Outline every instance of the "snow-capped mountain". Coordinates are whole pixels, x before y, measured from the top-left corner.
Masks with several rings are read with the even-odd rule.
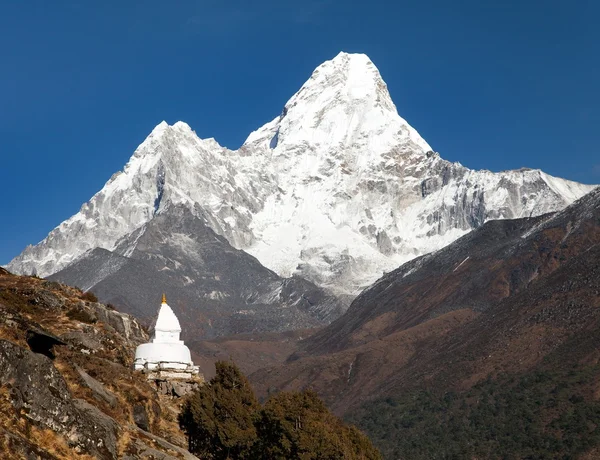
[[[184,204],[218,234],[224,236],[231,245],[256,257],[261,263],[285,278],[295,273],[339,294],[353,296],[387,271],[416,256],[440,248],[488,220],[531,216],[561,209],[594,187],[552,177],[536,169],[499,172],[477,171],[443,160],[399,114],[377,69],[366,55],[342,53],[318,67],[277,118],[250,134],[243,146],[235,152],[222,147],[213,139],[201,139],[183,122],[159,124],[135,152],[122,172],[117,173],[78,213],[58,226],[40,244],[28,247],[7,266],[11,271],[46,276],[63,269],[79,257],[97,247],[113,250],[118,241],[171,206]]]
[[[113,251],[97,248],[80,257],[64,269],[48,278],[85,289],[92,289],[103,302],[117,304],[120,310],[147,321],[156,315],[156,301],[164,291],[168,294],[171,306],[182,322],[184,336],[190,338],[201,337],[205,338],[241,333],[276,332],[316,327],[326,325],[344,312],[346,306],[334,296],[298,276],[283,279],[246,252],[234,249],[225,238],[216,234],[198,215],[203,211],[192,212],[185,204],[166,207],[150,221],[120,240]]]

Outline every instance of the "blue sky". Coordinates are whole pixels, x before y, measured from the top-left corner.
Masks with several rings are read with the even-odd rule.
[[[104,1],[100,2],[7,0],[0,3],[0,171],[2,178],[0,262],[5,264],[28,244],[40,241],[51,229],[76,212],[128,159],[136,147],[158,122],[184,120],[202,137],[214,137],[229,148],[237,148],[249,133],[278,114],[289,97],[300,87],[317,65],[341,51],[366,53],[377,65],[400,112],[444,158],[475,168],[498,170],[523,167],[540,168],[551,174],[588,183],[600,183],[599,125],[600,83],[600,2],[583,0],[427,1],[224,1]]]

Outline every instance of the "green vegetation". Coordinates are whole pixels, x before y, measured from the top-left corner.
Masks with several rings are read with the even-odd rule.
[[[325,405],[313,391],[302,392],[282,392],[270,398],[263,408],[256,424],[258,437],[254,458],[277,459],[377,459],[381,456],[366,436],[353,426],[347,426],[341,420],[330,413]]]
[[[314,392],[284,392],[273,396],[262,406],[258,403],[246,378],[233,363],[219,361],[216,365],[216,376],[207,384],[201,387],[189,397],[183,406],[179,421],[188,438],[189,450],[201,458],[216,459],[296,459],[300,460],[325,459],[381,459],[380,455],[367,438],[358,429],[346,425],[338,418],[331,414]]]
[[[259,406],[252,390],[245,376],[232,364],[224,362],[216,362],[216,376],[207,384],[202,386],[186,401],[180,416],[180,425],[186,434],[190,452],[199,454],[203,457],[219,459],[236,458],[248,458],[257,436],[254,424],[254,418]]]
[[[481,382],[467,392],[438,394],[424,391],[407,394],[400,398],[382,400],[366,405],[348,417],[349,421],[360,425],[387,457],[406,459],[458,459],[471,458],[504,459],[520,458],[537,459],[545,458],[562,459],[572,458],[600,444],[600,401],[594,400],[593,393],[599,381],[600,365],[579,367],[554,372],[538,371],[515,377],[506,376]]]

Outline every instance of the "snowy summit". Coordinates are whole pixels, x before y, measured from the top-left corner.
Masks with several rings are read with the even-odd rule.
[[[285,105],[280,115],[250,134],[242,147],[234,152],[223,147],[213,139],[201,139],[183,122],[159,124],[137,149],[122,172],[117,173],[75,215],[58,226],[41,243],[27,248],[7,266],[13,272],[30,273],[35,269],[41,277],[55,273],[96,247],[112,250],[132,232],[144,233],[144,225],[170,206],[183,204],[237,248],[253,254],[262,264],[284,277],[297,274],[341,295],[354,296],[385,272],[416,256],[439,249],[488,220],[524,217],[560,210],[589,191],[594,187],[552,177],[536,169],[500,172],[476,171],[442,159],[398,113],[379,71],[366,55],[342,53],[319,66],[295,95]],[[128,239],[134,243],[120,252],[126,257],[135,247],[135,238]]]

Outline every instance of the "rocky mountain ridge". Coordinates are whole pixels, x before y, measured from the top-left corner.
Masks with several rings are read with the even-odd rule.
[[[255,258],[243,251],[234,248],[185,206],[177,205],[164,210],[149,222],[133,233],[121,239],[113,251],[97,248],[81,257],[69,266],[48,278],[87,289],[92,289],[103,301],[119,305],[119,309],[148,322],[154,313],[153,306],[162,293],[167,293],[171,306],[183,324],[183,337],[187,340],[202,338],[206,339],[240,333],[276,332],[323,326],[342,314],[346,307],[336,298],[315,285],[299,277],[282,278],[259,263]]]
[[[592,187],[552,177],[538,170],[496,172],[476,171],[443,160],[399,114],[376,67],[366,55],[342,53],[318,67],[298,92],[285,105],[280,115],[250,135],[243,146],[232,152],[211,139],[201,139],[183,122],[159,124],[138,148],[122,172],[117,173],[78,213],[58,226],[41,243],[27,248],[7,266],[16,273],[36,272],[43,277],[57,272],[97,247],[113,251],[118,243],[171,206],[184,205],[235,248],[244,250],[282,277],[301,276],[341,296],[354,297],[361,289],[405,261],[440,248],[488,220],[534,216],[564,208]],[[135,251],[135,240],[130,238],[129,251]]]

